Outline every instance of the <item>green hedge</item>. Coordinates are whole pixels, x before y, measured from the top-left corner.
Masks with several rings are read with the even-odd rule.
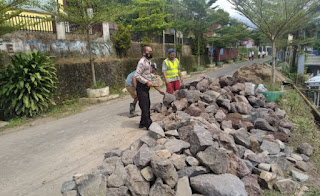
[[[57,76],[60,82],[58,83],[56,92],[55,96],[55,100],[58,102],[65,101],[63,100],[78,97],[86,97],[86,89],[92,86],[91,73],[90,65],[88,61],[88,63],[62,64],[56,64],[57,72]],[[140,58],[129,58],[121,60],[111,60],[104,62],[95,63],[96,80],[105,82],[111,89],[120,88],[124,87],[124,81],[128,74],[135,70],[138,62]],[[181,66],[189,73],[192,72],[194,67],[197,67],[197,56],[185,56],[180,59]],[[155,58],[151,60],[157,64],[159,68],[156,74],[161,75],[161,66],[164,58]],[[209,58],[205,56],[201,56],[201,66],[203,66],[210,63]]]

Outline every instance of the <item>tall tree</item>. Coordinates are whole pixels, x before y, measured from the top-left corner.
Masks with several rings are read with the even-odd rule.
[[[21,6],[29,2],[26,0],[10,0],[12,1],[4,0],[0,0],[0,37],[8,33],[10,33],[19,29],[24,25],[26,25],[21,22],[19,22],[14,24],[9,20],[19,15],[22,11]]]
[[[96,85],[96,81],[94,63],[92,52],[90,33],[92,26],[107,21],[114,21],[122,12],[119,4],[115,1],[95,0],[67,0],[67,6],[60,5],[56,0],[51,0],[49,4],[42,6],[39,2],[37,5],[43,9],[47,11],[56,17],[56,21],[61,22],[68,22],[77,26],[79,32],[85,35],[88,45],[89,56],[91,68],[93,85]]]
[[[300,25],[309,20],[310,16],[313,15],[320,5],[320,0],[267,0],[228,0],[235,8],[239,12],[246,17],[263,33],[268,37],[272,44],[272,59],[273,63],[272,76],[272,83],[275,84],[275,67],[276,45],[276,41],[287,31],[291,29],[297,29]]]
[[[138,14],[138,18],[134,19],[133,20],[133,31],[143,33],[145,33],[145,38],[149,38],[147,39],[151,41],[151,34],[156,34],[161,35],[162,31],[167,29],[170,25],[170,24],[166,22],[168,17],[171,15],[166,13],[165,12],[165,8],[166,0],[133,0],[134,7],[133,8],[133,12]]]
[[[198,59],[198,66],[200,66],[200,43],[201,39],[207,31],[209,26],[210,26],[214,23],[212,19],[210,14],[210,10],[212,10],[216,8],[211,6],[217,1],[215,0],[182,0],[182,1],[186,8],[187,12],[183,21],[182,21],[184,25],[186,30],[191,31],[197,36],[198,47],[197,51]]]

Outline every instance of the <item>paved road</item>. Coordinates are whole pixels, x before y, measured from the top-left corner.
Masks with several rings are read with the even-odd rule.
[[[115,149],[125,149],[134,141],[146,133],[146,130],[138,129],[139,117],[129,119],[126,117],[131,99],[128,95],[124,98],[100,104],[89,110],[66,118],[49,122],[18,131],[5,133],[0,135],[0,196],[13,196],[17,195],[30,196],[51,196],[60,195],[61,184],[67,180],[71,180],[74,173],[88,173],[95,169],[103,161],[103,153]],[[230,65],[225,65],[224,67],[206,74],[212,77],[231,75],[240,67],[250,65],[254,62],[264,61],[261,59],[253,61]],[[151,96],[151,102],[156,103],[161,102],[161,97],[156,91],[152,91]],[[187,80],[195,79],[193,77]]]

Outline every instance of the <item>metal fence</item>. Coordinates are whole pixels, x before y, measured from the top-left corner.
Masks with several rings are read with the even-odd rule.
[[[7,21],[10,25],[15,26],[20,26],[20,30],[24,31],[39,32],[52,32],[52,33],[56,32],[56,26],[54,20],[53,22],[51,18],[49,18],[37,16],[21,15],[19,15],[11,18]]]

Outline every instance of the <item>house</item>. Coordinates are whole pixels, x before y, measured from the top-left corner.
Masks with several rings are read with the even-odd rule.
[[[44,18],[50,18],[54,17],[45,11],[39,8],[28,5],[23,5],[25,6],[22,6],[23,11],[17,16],[10,19],[9,22],[13,25],[15,25],[20,23],[27,24],[23,26],[21,30],[32,31],[53,32],[57,31],[56,30],[55,23],[52,21],[47,20]],[[43,4],[47,4],[51,0],[41,0],[42,5]],[[57,0],[57,2],[61,4],[65,4],[65,0]]]

